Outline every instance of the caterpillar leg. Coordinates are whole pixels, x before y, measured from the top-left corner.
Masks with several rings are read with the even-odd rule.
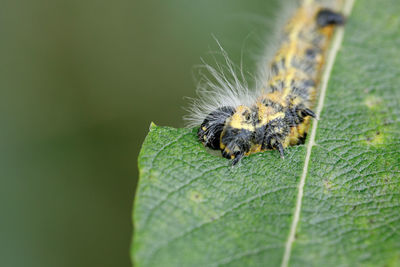
[[[233,166],[235,165],[243,158],[244,154],[242,153],[238,154],[237,154],[234,159],[231,160],[232,167]]]
[[[276,146],[278,146],[278,149],[280,153],[281,158],[284,159],[284,149],[282,143],[280,143]]]
[[[343,15],[337,12],[333,11],[329,9],[322,9],[318,12],[317,17],[317,25],[322,28],[329,25],[343,25],[345,21],[345,19]]]

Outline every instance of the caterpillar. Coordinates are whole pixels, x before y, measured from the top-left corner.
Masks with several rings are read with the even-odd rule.
[[[315,100],[316,90],[321,74],[327,49],[335,26],[344,24],[344,15],[329,8],[312,3],[305,3],[295,10],[294,14],[283,29],[283,37],[279,48],[261,77],[266,77],[269,72],[268,78],[261,78],[257,90],[253,91],[249,90],[246,83],[242,83],[225,52],[221,46],[226,62],[226,68],[234,79],[229,80],[224,73],[208,65],[207,68],[213,75],[215,82],[207,78],[204,87],[199,88],[198,93],[201,99],[195,100],[191,108],[192,114],[186,118],[189,122],[189,126],[200,126],[197,133],[198,138],[206,147],[221,151],[223,157],[230,159],[233,165],[237,164],[244,156],[267,150],[277,150],[284,159],[284,149],[290,146],[304,143],[311,119],[316,117],[312,109]]]

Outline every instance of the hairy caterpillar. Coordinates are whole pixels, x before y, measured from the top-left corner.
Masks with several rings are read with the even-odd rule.
[[[208,65],[208,69],[215,78],[216,83],[206,80],[207,89],[198,91],[201,98],[193,103],[191,116],[188,118],[190,126],[200,126],[197,134],[200,141],[207,147],[221,151],[224,158],[232,159],[232,164],[236,164],[243,156],[271,149],[278,150],[284,158],[284,149],[288,146],[303,143],[307,133],[311,118],[316,118],[312,108],[316,93],[316,87],[319,81],[326,51],[335,25],[343,25],[344,17],[340,14],[328,8],[312,3],[305,3],[296,10],[284,29],[284,35],[279,48],[269,65],[269,78],[261,79],[260,88],[253,92],[249,91],[246,84],[242,84],[236,74],[229,59],[225,56],[228,71],[232,74],[233,80],[229,80],[222,74]]]

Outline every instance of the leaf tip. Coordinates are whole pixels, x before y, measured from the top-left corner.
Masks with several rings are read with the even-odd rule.
[[[150,131],[154,128],[158,126],[153,122],[151,122],[149,127],[149,131]]]

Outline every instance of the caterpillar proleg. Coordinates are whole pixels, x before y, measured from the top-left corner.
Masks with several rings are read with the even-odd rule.
[[[311,118],[316,118],[313,109],[316,92],[324,62],[325,55],[335,26],[344,24],[344,17],[332,9],[311,1],[305,1],[296,9],[284,28],[279,48],[275,53],[271,62],[264,62],[268,67],[262,67],[262,73],[255,90],[250,90],[244,81],[242,73],[237,74],[232,63],[222,48],[221,49],[226,60],[226,67],[232,79],[208,65],[205,66],[214,78],[215,83],[208,79],[200,87],[198,91],[200,99],[195,100],[191,108],[191,114],[187,117],[189,126],[200,126],[197,134],[200,141],[207,147],[217,150],[221,150],[223,157],[231,159],[233,164],[239,162],[242,157],[250,154],[267,150],[278,150],[281,156],[284,157],[284,149],[289,146],[303,143],[308,130]]]

